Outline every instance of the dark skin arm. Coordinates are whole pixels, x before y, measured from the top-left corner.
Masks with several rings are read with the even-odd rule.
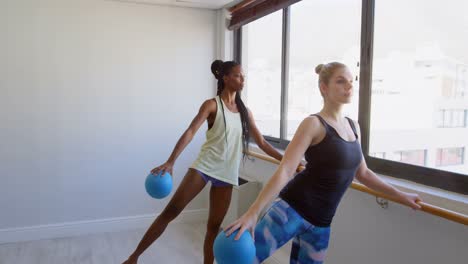
[[[249,109],[248,111],[249,115],[250,127],[250,136],[254,139],[256,143],[259,147],[262,150],[268,155],[280,161],[282,160],[283,155],[279,152],[267,141],[265,139],[257,127],[251,111]]]
[[[216,105],[216,101],[212,99],[205,101],[201,106],[198,113],[194,118],[187,129],[182,135],[175,146],[170,156],[167,161],[163,164],[154,168],[150,173],[157,175],[160,171],[169,172],[172,176],[173,172],[173,167],[178,157],[185,148],[191,141],[195,135],[198,130],[205,121],[208,121],[209,126],[213,124],[216,113],[217,106]]]

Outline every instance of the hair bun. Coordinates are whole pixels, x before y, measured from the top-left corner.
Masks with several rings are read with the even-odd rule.
[[[217,79],[221,78],[222,74],[221,73],[222,66],[224,62],[221,60],[214,60],[211,66],[211,70],[215,77]]]
[[[320,64],[315,67],[315,71],[317,74],[321,74],[320,73],[324,66],[324,64]]]

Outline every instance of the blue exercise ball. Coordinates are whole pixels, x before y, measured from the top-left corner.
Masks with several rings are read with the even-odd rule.
[[[217,236],[214,243],[213,249],[215,258],[218,264],[252,264],[255,258],[256,252],[255,245],[250,232],[246,231],[242,234],[239,240],[234,240],[236,235],[239,230],[237,230],[228,237],[227,238],[224,231],[220,232]]]
[[[172,189],[172,179],[171,175],[167,172],[164,173],[160,172],[156,175],[150,173],[147,177],[145,183],[145,187],[148,194],[152,197],[157,199],[161,199],[169,195]]]

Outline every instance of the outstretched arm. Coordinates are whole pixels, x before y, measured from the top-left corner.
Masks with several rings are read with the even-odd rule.
[[[422,199],[416,194],[403,192],[397,189],[384,181],[371,170],[367,166],[366,162],[363,157],[361,163],[356,173],[355,178],[360,182],[366,186],[374,190],[388,195],[392,197],[396,200],[414,209],[420,209],[421,207],[418,203]],[[359,124],[356,122],[354,122],[356,127],[360,139],[360,133]]]
[[[359,167],[355,178],[360,182],[366,186],[374,190],[388,195],[392,197],[397,201],[410,207],[414,209],[421,209],[421,207],[418,203],[422,199],[416,194],[403,192],[397,189],[384,181],[371,170],[367,166],[365,160],[363,159]]]
[[[248,109],[249,115],[250,129],[250,134],[255,141],[258,146],[262,150],[267,154],[272,157],[280,161],[282,160],[283,156],[279,151],[278,151],[267,141],[265,139],[257,127],[251,111],[249,110]]]
[[[240,229],[235,239],[239,238],[245,230],[249,230],[254,237],[254,230],[259,214],[264,207],[276,197],[284,186],[294,177],[296,169],[304,154],[307,149],[311,144],[313,139],[318,135],[320,127],[320,122],[317,117],[307,117],[301,124],[297,130],[294,137],[288,146],[281,162],[276,171],[262,190],[256,200],[244,215],[226,228],[226,234],[229,235],[236,230]]]
[[[204,102],[201,106],[198,113],[192,121],[190,125],[182,135],[175,146],[170,156],[167,161],[163,164],[153,169],[150,173],[157,174],[161,171],[165,172],[166,171],[172,175],[172,171],[176,160],[185,148],[191,141],[198,130],[202,124],[206,121],[210,114],[216,111],[216,102],[210,99]]]

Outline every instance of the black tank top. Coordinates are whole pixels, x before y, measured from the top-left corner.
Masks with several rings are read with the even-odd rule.
[[[330,225],[339,203],[344,193],[351,183],[361,162],[362,154],[355,126],[352,120],[347,118],[356,137],[355,141],[347,141],[340,137],[335,129],[331,126],[319,115],[314,115],[318,117],[325,128],[326,134],[323,140],[317,144],[309,147],[305,153],[305,158],[307,162],[306,168],[295,176],[281,191],[280,196],[305,219],[315,226],[326,227]]]

